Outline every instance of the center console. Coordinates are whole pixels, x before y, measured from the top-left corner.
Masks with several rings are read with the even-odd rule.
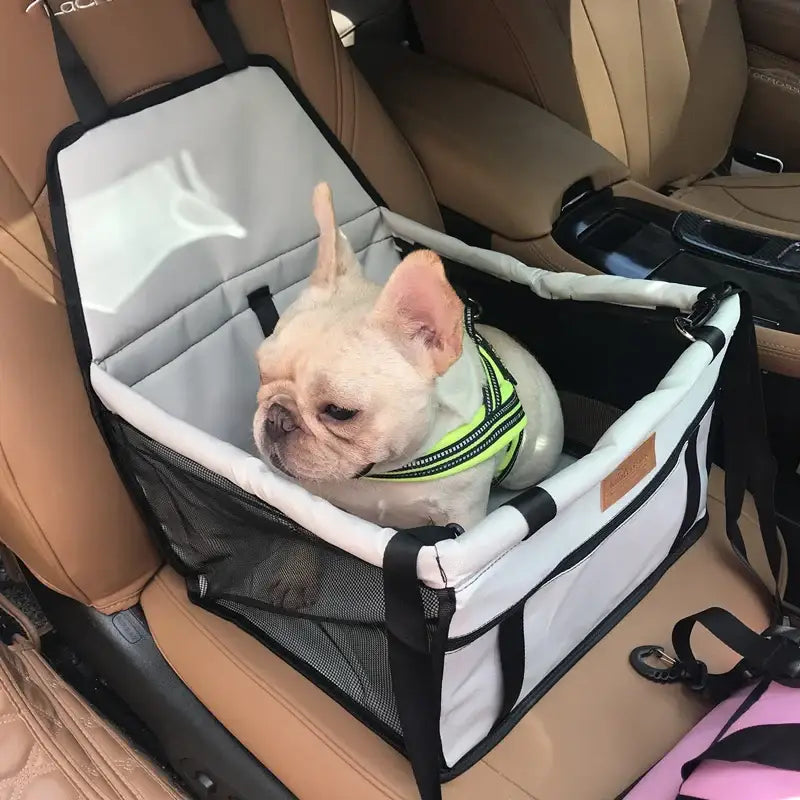
[[[552,229],[552,236],[563,250],[602,272],[629,277],[654,279],[694,285],[709,285],[727,280],[738,284],[751,295],[756,322],[761,326],[790,333],[800,333],[800,241],[726,224],[691,211],[677,210],[628,197],[615,196],[610,188],[600,192],[588,192],[567,205]]]

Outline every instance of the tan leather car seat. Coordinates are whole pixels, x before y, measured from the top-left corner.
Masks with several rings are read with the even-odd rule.
[[[732,219],[800,236],[800,174],[707,177],[726,157],[747,85],[747,60],[736,0],[645,0],[470,0],[467,13],[461,0],[411,0],[426,53],[473,72],[540,105],[586,133],[629,166],[633,178],[651,188],[679,187],[675,196],[688,204]]]
[[[118,478],[88,407],[70,339],[57,268],[53,260],[45,177],[46,150],[56,133],[76,120],[56,63],[50,26],[41,8],[24,0],[0,2],[0,218],[0,518],[0,539],[20,556],[42,582],[76,599],[108,612],[131,605],[161,562]],[[290,72],[390,206],[433,227],[441,226],[438,209],[418,162],[348,58],[332,30],[325,0],[230,0],[250,50],[274,55]],[[60,3],[62,22],[112,102],[218,63],[218,57],[191,7],[191,0],[111,0],[93,4]]]
[[[184,793],[176,789],[158,767],[133,748],[129,742],[52,669],[40,652],[40,639],[36,628],[26,616],[4,596],[0,596],[0,610],[18,621],[24,635],[16,635],[10,647],[0,641],[0,723],[3,733],[0,739],[0,797],[16,800],[189,800]]]
[[[50,223],[44,186],[46,151],[55,133],[75,119],[57,67],[48,23],[35,5],[26,15],[27,0],[5,0],[0,6],[0,233],[0,537],[42,581],[86,604],[108,611],[141,601],[148,624],[165,658],[209,711],[302,800],[399,800],[416,796],[408,763],[322,692],[239,628],[190,604],[182,581],[161,562],[119,481],[91,417],[72,351],[57,268],[52,257]],[[767,606],[759,588],[746,575],[724,542],[724,515],[719,500],[712,501],[710,531],[671,571],[648,598],[571,672],[491,754],[444,789],[447,799],[588,800],[613,796],[661,754],[705,711],[700,700],[677,687],[666,688],[640,680],[627,666],[627,653],[634,644],[664,640],[676,618],[712,603],[723,604],[756,628],[768,623]],[[418,162],[353,67],[334,32],[326,0],[229,0],[249,49],[272,54],[286,67],[392,208],[435,228],[442,225],[437,207]],[[187,0],[106,0],[90,4],[63,3],[62,21],[111,103],[216,63],[218,59]],[[751,506],[742,527],[752,554],[759,538]],[[721,653],[721,668],[733,655]]]

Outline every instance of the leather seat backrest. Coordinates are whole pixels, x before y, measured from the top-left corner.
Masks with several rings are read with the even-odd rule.
[[[633,178],[653,187],[707,174],[725,158],[745,92],[747,76],[746,54],[735,0],[472,0],[466,5],[458,0],[411,0],[426,52],[469,70],[535,102],[591,136],[630,167]]]
[[[57,66],[51,31],[40,2],[5,0],[0,4],[0,333],[0,537],[48,586],[107,611],[131,604],[161,561],[117,476],[91,415],[72,347],[52,243],[45,178],[46,155],[51,140],[76,118]],[[333,30],[326,0],[229,0],[249,51],[273,55],[289,72],[387,202],[393,209],[435,227],[442,225],[437,207],[418,162],[350,61]],[[110,103],[220,63],[188,0],[50,0],[64,25]]]

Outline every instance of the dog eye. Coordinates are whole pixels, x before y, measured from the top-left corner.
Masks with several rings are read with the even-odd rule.
[[[324,412],[326,415],[337,421],[344,421],[352,419],[358,412],[355,410],[346,409],[332,404],[330,404],[325,407]]]

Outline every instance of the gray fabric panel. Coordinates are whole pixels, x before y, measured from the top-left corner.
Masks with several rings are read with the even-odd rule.
[[[293,258],[287,256],[317,235],[310,204],[313,185],[324,179],[332,185],[340,221],[357,220],[375,205],[272,69],[249,68],[186,95],[94,129],[59,154],[59,165],[75,262],[94,356],[100,362],[220,285],[272,261],[259,279],[277,292],[307,275],[313,263],[312,245]],[[198,302],[186,310],[198,318],[178,326],[167,326],[148,349],[175,349],[173,337],[181,334],[184,349],[215,324],[199,318],[219,311],[219,305]],[[352,243],[357,250],[381,235],[373,221],[367,228],[356,226]],[[237,313],[239,296],[226,298],[231,314]],[[117,357],[111,371],[125,360]]]
[[[255,357],[256,350],[263,339],[263,333],[255,315],[245,301],[243,310],[233,315],[226,314],[222,324],[168,361],[132,385],[141,395],[155,403],[169,413],[222,440],[255,454],[251,430],[259,380]],[[366,272],[374,281],[383,282],[398,261],[393,243],[381,240],[361,251],[360,256]],[[287,307],[306,283],[306,278],[281,292],[275,298],[276,308],[280,311]],[[178,315],[174,323],[179,325],[186,315]],[[137,347],[145,342],[144,337],[135,343]]]
[[[94,360],[105,370],[171,414],[245,450],[253,451],[250,429],[259,377],[253,356],[264,335],[246,299],[251,292],[269,285],[279,311],[285,309],[303,288],[316,260],[317,230],[311,207],[312,187],[325,179],[333,189],[338,219],[370,277],[382,283],[400,259],[378,208],[271,68],[249,68],[183,96],[96,128],[59,154],[59,166],[73,253]]]
[[[154,327],[106,358],[102,364],[110,373],[126,384],[133,385],[165,364],[173,360],[194,343],[202,339],[248,308],[248,295],[260,288],[269,285],[279,309],[289,304],[281,301],[283,294],[292,291],[313,269],[317,248],[316,238],[288,253],[284,253],[258,266],[214,286],[208,291],[190,299],[187,304],[159,322]],[[379,237],[375,244],[357,249],[361,253],[376,251],[372,259],[396,265],[396,253],[392,239],[384,240],[379,225],[379,213],[376,209],[343,227],[353,242],[368,242],[375,237]],[[276,287],[286,287],[277,292]],[[252,350],[247,357],[252,359]]]

